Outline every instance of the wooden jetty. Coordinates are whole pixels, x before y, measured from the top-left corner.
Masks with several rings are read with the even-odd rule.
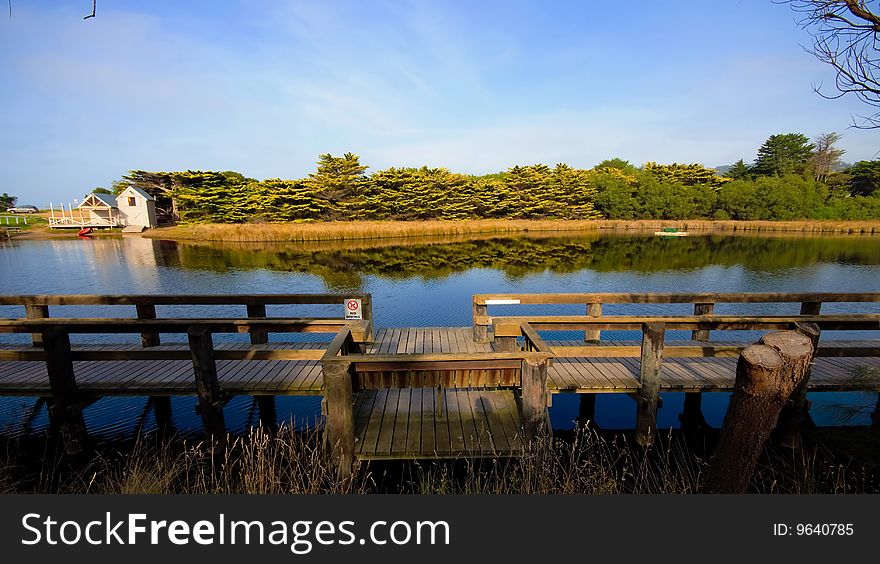
[[[298,294],[294,295],[167,295],[105,296],[86,295],[0,296],[0,305],[24,307],[24,317],[0,319],[0,333],[31,333],[33,346],[9,345],[0,346],[0,395],[45,397],[54,424],[61,428],[72,452],[86,434],[81,410],[103,396],[150,396],[157,415],[168,416],[170,395],[196,395],[206,434],[218,440],[225,439],[224,404],[235,395],[257,396],[263,424],[275,425],[274,396],[320,394],[326,420],[325,437],[340,468],[349,468],[356,459],[390,459],[474,456],[515,457],[536,434],[550,430],[546,411],[556,393],[580,393],[582,416],[591,420],[596,393],[625,393],[634,397],[637,440],[649,445],[662,392],[686,392],[684,418],[700,416],[700,393],[732,390],[736,358],[746,343],[731,340],[709,340],[710,332],[746,330],[772,331],[814,322],[822,332],[807,389],[811,391],[880,391],[880,314],[820,313],[823,303],[880,303],[880,293],[825,294],[656,294],[522,294],[474,295],[472,328],[373,328],[371,295]],[[266,306],[320,304],[340,305],[353,298],[362,301],[362,319],[269,317]],[[583,304],[586,316],[490,316],[488,308],[496,304]],[[799,311],[786,315],[715,315],[716,303],[799,303]],[[603,315],[602,304],[686,304],[694,310],[680,315]],[[179,306],[244,306],[241,317],[159,317],[156,307]],[[135,315],[93,319],[50,316],[49,307],[70,306],[115,306]],[[140,334],[140,344],[71,343],[70,335],[115,335]],[[603,341],[604,330],[639,330],[640,341]],[[832,340],[824,337],[840,330],[872,331],[870,340]],[[318,342],[287,342],[277,334],[324,333],[328,338]],[[583,340],[543,340],[542,331],[583,331]],[[248,343],[214,342],[214,334],[249,333]],[[667,330],[689,330],[691,339],[666,339]],[[809,408],[805,397],[794,397],[796,415]],[[186,337],[163,343],[166,334]]]

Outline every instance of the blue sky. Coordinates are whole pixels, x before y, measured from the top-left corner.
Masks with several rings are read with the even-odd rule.
[[[537,1],[387,1],[383,2],[98,0],[98,17],[83,21],[92,4],[86,0],[60,2],[13,0],[13,18],[0,17],[0,190],[19,196],[21,203],[68,202],[98,186],[106,186],[129,170],[236,170],[256,178],[297,178],[312,172],[318,154],[355,152],[372,171],[392,166],[444,166],[459,172],[486,173],[521,164],[565,162],[586,169],[607,158],[620,157],[634,162],[697,162],[712,166],[753,159],[760,144],[774,133],[800,132],[812,138],[823,132],[840,131],[846,162],[876,158],[880,145],[880,131],[851,130],[852,116],[873,113],[854,98],[827,100],[812,92],[812,84],[833,85],[833,73],[801,48],[810,41],[789,8],[766,0],[589,2]]]

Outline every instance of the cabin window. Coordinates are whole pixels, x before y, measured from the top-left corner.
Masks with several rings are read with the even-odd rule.
[[[136,202],[136,198],[134,197],[128,197],[128,206],[130,207],[134,207],[137,205]]]

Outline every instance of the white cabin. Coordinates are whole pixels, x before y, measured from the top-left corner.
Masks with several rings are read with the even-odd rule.
[[[115,204],[119,211],[121,222],[125,227],[124,231],[141,231],[148,228],[154,228],[158,225],[155,206],[155,198],[139,188],[133,186],[129,186],[116,197]]]

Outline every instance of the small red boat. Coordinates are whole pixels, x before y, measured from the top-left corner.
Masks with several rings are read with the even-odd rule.
[[[78,236],[83,237],[89,236],[92,232],[92,228],[88,227],[84,227],[86,228],[82,228],[78,233]]]

